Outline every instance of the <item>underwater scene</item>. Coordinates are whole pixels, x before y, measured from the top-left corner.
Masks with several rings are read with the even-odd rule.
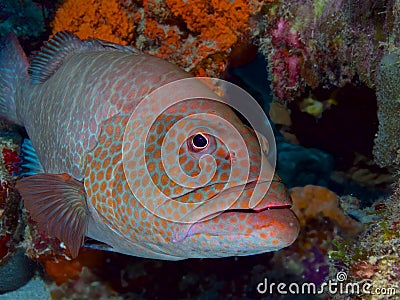
[[[0,299],[384,299],[400,299],[400,0],[35,0],[0,0]]]

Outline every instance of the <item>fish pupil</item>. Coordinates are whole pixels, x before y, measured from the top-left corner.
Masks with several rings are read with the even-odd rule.
[[[206,147],[208,143],[208,139],[203,135],[201,134],[197,134],[193,137],[192,142],[194,146],[194,147],[202,149]]]

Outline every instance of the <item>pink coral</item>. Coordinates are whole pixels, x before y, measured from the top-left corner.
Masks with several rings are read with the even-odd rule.
[[[299,88],[300,73],[304,59],[303,58],[305,50],[305,46],[301,42],[299,38],[299,34],[292,26],[291,22],[281,19],[278,22],[276,27],[271,30],[271,34],[272,38],[271,42],[273,51],[271,57],[272,81],[273,91],[276,98],[288,100],[286,99],[295,96]]]

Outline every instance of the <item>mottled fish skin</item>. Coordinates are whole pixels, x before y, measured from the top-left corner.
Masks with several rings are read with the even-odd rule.
[[[76,256],[85,236],[104,242],[117,252],[143,257],[174,260],[195,257],[219,257],[254,254],[277,250],[289,245],[296,239],[299,231],[298,221],[290,209],[291,201],[284,186],[276,174],[269,190],[255,207],[250,207],[248,199],[253,195],[253,183],[268,184],[259,176],[261,156],[265,155],[253,131],[242,124],[233,111],[223,103],[201,99],[191,100],[172,106],[159,116],[149,131],[146,147],[147,166],[137,165],[135,144],[129,145],[132,154],[122,161],[123,138],[131,113],[147,94],[164,84],[191,76],[174,65],[151,56],[143,54],[134,49],[96,40],[81,41],[69,32],[60,32],[53,37],[32,62],[30,81],[20,75],[20,88],[14,94],[16,117],[10,119],[25,126],[45,173],[22,179],[17,186],[34,218],[51,233],[65,242],[72,255]],[[245,153],[239,148],[234,154],[226,149],[225,142],[234,143],[229,132],[220,132],[225,141],[208,136],[207,154],[213,156],[217,163],[217,170],[210,182],[198,188],[177,186],[167,175],[161,160],[161,145],[166,134],[179,119],[201,112],[217,116],[229,121],[243,135],[250,158],[250,174],[246,181],[240,179],[231,181],[229,189],[225,189],[231,165],[243,163]],[[190,148],[190,129],[183,127],[174,131],[173,136],[185,135],[189,140],[179,147],[179,163],[188,175],[195,176],[200,172],[198,161],[202,152],[196,153]],[[176,205],[177,201],[167,201],[157,208],[164,218],[148,211],[134,195],[152,198],[155,184],[166,195],[187,205]],[[200,119],[194,125],[216,131],[221,131],[218,123]],[[188,217],[196,221],[190,224],[175,222]],[[141,175],[145,167],[150,172],[151,180]],[[202,206],[191,209],[192,203],[204,201]],[[54,62],[48,61],[47,56],[60,58]],[[126,173],[124,168],[130,168],[138,172]],[[198,184],[206,183],[203,177],[198,177]],[[236,192],[238,187],[245,187],[243,193]],[[267,166],[265,172],[272,174],[273,170]],[[167,162],[174,159],[167,154]],[[5,98],[11,108],[14,104]],[[233,196],[238,199],[231,205]],[[171,140],[171,148],[177,145]],[[136,130],[142,130],[137,123]]]
[[[42,84],[31,84],[22,90],[22,95],[16,99],[17,112],[18,118],[22,120],[45,171],[49,173],[67,173],[77,179],[82,179],[84,174],[84,155],[96,145],[101,124],[107,119],[116,114],[124,113],[129,114],[141,99],[154,89],[163,84],[179,79],[188,77],[188,75],[175,66],[152,56],[143,55],[136,52],[130,53],[124,53],[111,49],[102,51],[81,52],[77,51],[69,54],[55,73]],[[43,128],[47,130],[43,135]]]

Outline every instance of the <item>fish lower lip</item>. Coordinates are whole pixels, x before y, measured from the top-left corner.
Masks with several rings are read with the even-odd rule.
[[[187,238],[192,236],[206,234],[210,236],[239,236],[243,237],[250,236],[254,233],[267,230],[272,226],[276,226],[279,228],[285,224],[288,235],[284,234],[281,238],[289,240],[284,244],[288,245],[291,244],[297,235],[300,227],[297,219],[294,213],[288,208],[284,208],[280,209],[264,209],[263,211],[250,213],[247,209],[242,212],[237,210],[226,211],[215,217],[225,219],[227,220],[221,223],[226,225],[216,227],[209,224],[207,224],[211,219],[204,222],[199,222],[191,224],[186,233],[174,242],[182,242]],[[248,229],[250,229],[254,232],[250,233],[244,229],[240,231],[234,231],[234,227],[230,226],[229,217],[239,218],[237,216],[243,213],[247,214],[245,226],[248,225]]]

